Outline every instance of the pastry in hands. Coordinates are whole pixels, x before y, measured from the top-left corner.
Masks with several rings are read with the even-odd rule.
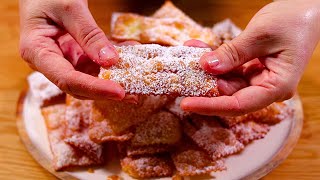
[[[181,46],[168,47],[152,44],[145,45],[123,46],[116,48],[119,53],[119,61],[117,64],[106,69],[102,68],[99,77],[103,79],[113,80],[123,86],[127,94],[144,95],[163,95],[186,96],[204,96],[209,97],[218,96],[217,79],[216,77],[203,71],[198,61],[203,54],[212,50],[208,48],[200,48]]]

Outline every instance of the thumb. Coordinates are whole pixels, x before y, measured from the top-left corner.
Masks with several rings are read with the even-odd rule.
[[[227,73],[249,61],[258,57],[263,56],[264,52],[263,47],[261,47],[261,43],[256,43],[258,42],[253,39],[257,39],[247,35],[245,31],[243,33],[231,41],[223,44],[217,49],[211,52],[207,53],[202,56],[200,60],[200,64],[204,70],[215,75],[218,75]]]
[[[82,1],[67,1],[63,6],[62,11],[59,18],[63,26],[74,39],[76,40],[88,57],[98,64],[102,66],[107,67],[116,63],[118,59],[118,54],[115,48],[107,38],[103,31],[99,28],[89,10],[86,3]]]

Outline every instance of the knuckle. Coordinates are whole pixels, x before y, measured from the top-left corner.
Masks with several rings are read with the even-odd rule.
[[[105,36],[101,29],[97,27],[82,27],[84,28],[80,29],[79,36],[81,40],[81,42],[80,43],[82,47],[88,47],[92,45],[94,43],[100,40],[101,39]]]
[[[69,94],[71,94],[70,88],[68,83],[66,79],[64,78],[57,78],[53,80],[54,84],[56,84],[59,88],[60,89],[65,92]]]
[[[233,116],[234,115],[242,115],[246,113],[246,110],[242,104],[241,106],[241,103],[239,99],[235,96],[234,97],[234,103],[232,107]]]
[[[245,55],[239,51],[239,49],[231,42],[227,42],[223,44],[220,48],[222,51],[227,57],[231,62],[237,65],[240,65],[245,58]]]
[[[80,3],[79,2],[81,1],[77,0],[61,0],[63,1],[59,1],[59,2],[62,7],[63,11],[70,12],[74,11],[75,10],[79,7]]]
[[[290,84],[286,83],[281,83],[280,81],[278,88],[276,90],[275,94],[279,95],[278,96],[278,101],[283,101],[291,98],[295,95],[296,89],[296,87]]]
[[[19,48],[19,53],[22,58],[29,63],[31,61],[32,57],[31,58],[32,51],[31,44],[26,40],[22,40],[24,41],[20,41]]]
[[[292,98],[295,94],[296,91],[295,88],[288,86],[290,87],[286,86],[282,88],[284,89],[283,90],[281,98],[282,101],[285,100]]]
[[[75,75],[75,71],[71,71],[66,74],[59,76],[61,75],[56,76],[56,78],[52,81],[54,81],[54,85],[55,84],[63,91],[69,94],[74,95],[75,95],[74,88],[72,82],[73,77],[77,76]]]

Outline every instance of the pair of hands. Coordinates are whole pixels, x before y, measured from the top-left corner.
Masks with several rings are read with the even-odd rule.
[[[211,98],[193,97],[185,98],[181,103],[182,110],[208,115],[238,115],[261,109],[276,101],[281,101],[292,97],[305,68],[320,37],[320,3],[316,0],[290,0],[273,2],[261,9],[252,19],[244,31],[232,41],[205,55],[200,59],[200,63],[204,70],[215,75],[221,75],[222,78],[218,81],[219,90],[223,96]],[[77,98],[86,99],[108,99],[121,100],[125,98],[125,92],[121,86],[111,81],[103,80],[90,76],[95,74],[100,66],[108,66],[117,63],[118,55],[112,44],[95,22],[87,6],[87,0],[20,0],[21,35],[20,46],[21,56],[32,68],[41,72],[61,89]],[[188,46],[207,47],[209,46],[197,40],[190,40],[184,44]],[[126,44],[134,44],[133,41]]]

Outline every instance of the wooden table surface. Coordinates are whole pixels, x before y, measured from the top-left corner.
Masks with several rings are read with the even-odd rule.
[[[2,0],[0,3],[0,59],[0,162],[0,179],[55,179],[52,175],[47,172],[33,160],[26,150],[19,138],[16,126],[15,118],[16,104],[20,92],[26,85],[25,77],[32,71],[21,59],[18,52],[19,30],[18,0]],[[320,78],[319,74],[320,70],[320,46],[318,46],[307,68],[298,88],[304,106],[305,120],[302,135],[297,145],[288,159],[264,179],[320,179],[320,173]],[[207,25],[211,25],[215,22],[223,19],[229,17],[243,29],[256,11],[269,2],[266,0],[213,0],[193,1],[181,0],[174,2],[191,16],[202,23]],[[161,1],[125,0],[89,0],[90,9],[101,28],[107,33],[109,32],[110,13],[113,11],[132,11],[140,13],[149,14],[158,6],[162,3]]]

